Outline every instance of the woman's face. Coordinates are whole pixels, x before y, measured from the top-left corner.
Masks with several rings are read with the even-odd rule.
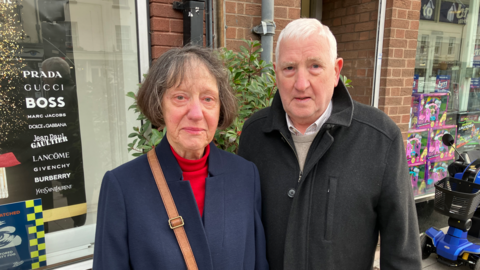
[[[220,112],[220,107],[219,92],[216,80],[204,65],[199,62],[190,64],[183,81],[179,86],[168,89],[164,95],[162,103],[164,119],[167,130],[167,136],[170,144],[178,155],[188,159],[198,159],[202,157],[206,146],[212,141],[216,131],[219,120]]]

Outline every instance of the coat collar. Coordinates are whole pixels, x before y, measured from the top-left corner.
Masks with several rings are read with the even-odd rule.
[[[168,140],[167,136],[165,136],[155,150],[159,161],[163,170],[167,182],[172,181],[182,181],[182,171],[174,155],[171,150]],[[210,152],[208,160],[208,172],[210,177],[219,175],[223,174],[225,166],[221,157],[221,150],[217,148],[212,141],[210,144]]]
[[[341,79],[335,89],[332,98],[332,113],[329,119],[324,123],[327,124],[345,126],[350,126],[352,119],[354,106],[353,101]],[[266,123],[269,123],[264,126],[263,131],[267,133],[277,130],[284,134],[290,134],[286,125],[285,112],[283,108],[279,91],[277,90],[268,115]]]

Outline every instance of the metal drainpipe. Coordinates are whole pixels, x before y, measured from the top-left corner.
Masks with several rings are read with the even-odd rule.
[[[263,50],[261,56],[262,60],[268,63],[272,63],[273,45],[273,37],[275,33],[276,26],[274,20],[274,0],[262,0],[262,20],[260,25],[253,27],[252,31],[257,34],[261,34],[261,45]]]

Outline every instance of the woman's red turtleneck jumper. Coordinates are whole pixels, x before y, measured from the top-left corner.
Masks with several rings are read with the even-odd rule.
[[[210,150],[210,146],[208,144],[205,149],[205,153],[203,157],[197,160],[189,160],[182,157],[177,154],[171,146],[171,149],[182,171],[184,181],[189,181],[193,191],[194,196],[196,200],[199,211],[201,216],[203,216],[204,205],[205,199],[205,193],[206,179],[208,175],[208,164],[207,162]]]

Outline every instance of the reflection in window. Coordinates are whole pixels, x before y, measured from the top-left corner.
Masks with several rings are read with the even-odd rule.
[[[450,37],[448,47],[448,55],[453,55],[455,51],[454,48],[455,50],[455,42],[456,38],[454,37]]]
[[[422,35],[420,45],[420,53],[422,54],[426,53],[427,46],[428,46],[427,42],[428,38],[428,35]]]
[[[436,37],[435,48],[435,53],[436,55],[440,54],[441,50],[441,46],[443,39],[443,37],[442,36],[438,36]]]
[[[115,26],[116,30],[116,38],[117,50],[122,51],[126,51],[130,50],[130,26],[118,25]]]

